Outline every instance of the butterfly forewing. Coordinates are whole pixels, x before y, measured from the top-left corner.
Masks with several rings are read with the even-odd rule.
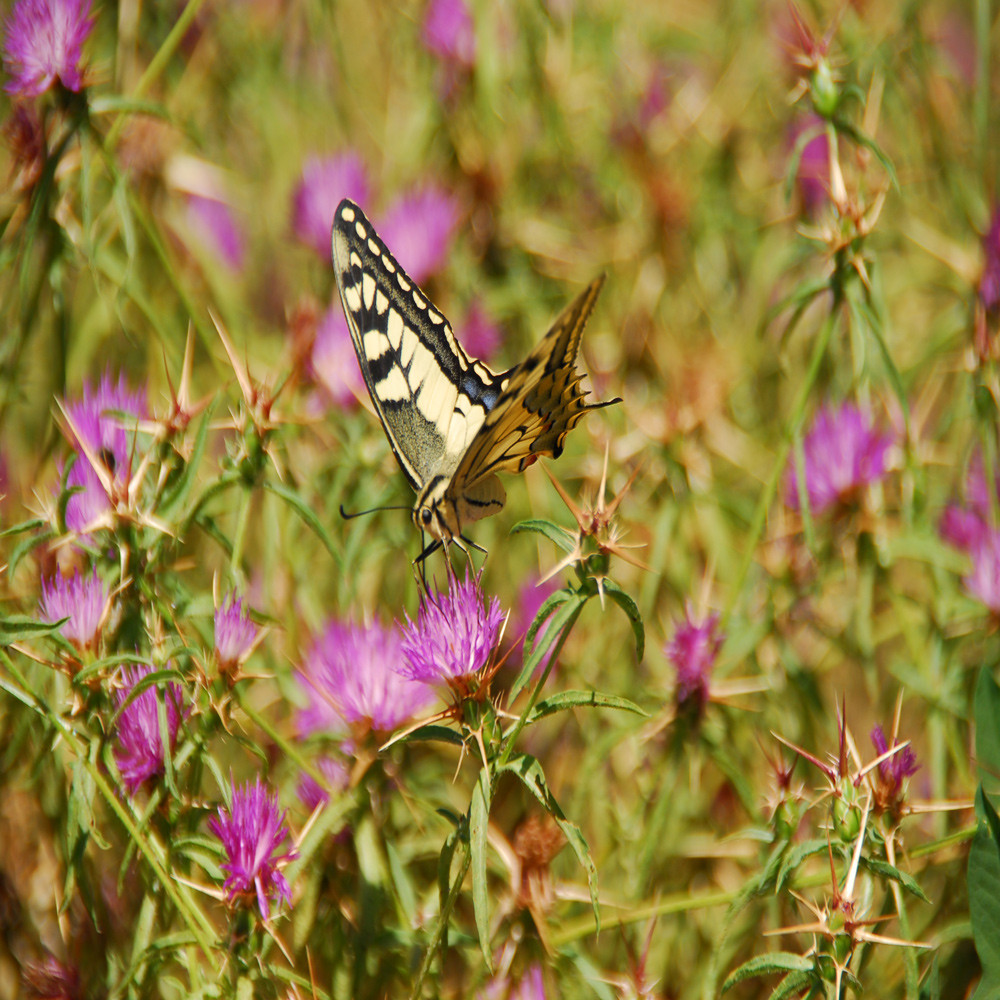
[[[469,358],[458,343],[446,319],[400,267],[357,205],[345,199],[338,207],[333,226],[333,259],[338,287],[363,377],[399,464],[417,492],[434,474],[451,473],[499,396],[504,381],[479,362]]]
[[[508,382],[465,453],[453,475],[453,490],[459,493],[498,471],[522,471],[540,456],[558,457],[562,452],[565,436],[587,411],[616,402],[586,404],[575,363],[583,330],[603,283],[603,276],[591,283],[563,312],[525,361],[511,372]]]

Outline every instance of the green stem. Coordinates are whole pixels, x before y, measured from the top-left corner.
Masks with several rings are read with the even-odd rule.
[[[158,879],[165,893],[175,905],[207,959],[212,961],[215,930],[202,911],[181,891],[164,864],[165,851],[154,835],[140,831],[129,812],[101,771],[84,751],[76,734],[48,704],[32,692],[29,684],[5,652],[0,651],[4,664],[20,687],[20,692],[4,685],[16,697],[48,720],[77,759],[82,763],[110,809],[115,814]]]
[[[137,101],[143,97],[161,74],[179,46],[187,31],[202,7],[204,0],[190,0],[183,9],[175,24],[143,73],[131,94],[131,98]],[[126,114],[121,114],[108,133],[108,148],[113,149],[116,144],[126,120]]]

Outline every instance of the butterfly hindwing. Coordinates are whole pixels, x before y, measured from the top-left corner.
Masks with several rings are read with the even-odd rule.
[[[567,433],[588,411],[614,402],[587,404],[575,363],[583,331],[605,278],[601,276],[590,284],[560,315],[546,335],[523,362],[513,370],[503,391],[463,456],[453,476],[455,491],[468,489],[498,471],[522,471],[541,456],[559,457]]]
[[[504,376],[497,376],[479,362],[470,359],[458,343],[447,320],[400,267],[357,205],[345,199],[338,207],[333,226],[333,262],[345,314],[366,386],[400,465],[414,489],[418,491],[434,476],[455,466],[501,393]]]

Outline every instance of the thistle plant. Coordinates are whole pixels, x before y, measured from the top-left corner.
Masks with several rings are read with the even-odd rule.
[[[444,0],[398,7],[287,3],[98,5],[81,0],[11,0],[0,21],[3,196],[0,205],[0,861],[3,991],[24,996],[554,999],[994,996],[1000,989],[1000,739],[1000,420],[1000,233],[995,176],[992,26],[987,6],[869,4],[694,9],[689,5],[501,5]],[[558,441],[559,459],[524,453],[500,514],[461,525],[467,540],[414,566],[413,498],[378,422],[390,406],[419,480],[452,475],[477,426],[510,400],[473,397],[466,375],[477,358],[505,384],[571,294],[607,275],[580,354],[594,399],[623,398]],[[361,374],[330,259],[333,212],[344,196],[358,202],[415,283],[398,348],[368,332],[382,393]],[[524,402],[543,431],[557,403],[544,390]],[[456,322],[421,328],[425,298]],[[486,463],[464,502],[491,493]],[[361,304],[381,316],[376,286],[362,282]]]

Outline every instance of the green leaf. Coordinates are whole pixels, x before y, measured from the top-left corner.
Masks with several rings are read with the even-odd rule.
[[[450,728],[434,724],[430,724],[419,728],[399,739],[399,743],[424,741],[433,742],[440,742],[460,747],[465,744],[461,734]]]
[[[589,851],[589,847],[579,827],[567,820],[558,803],[548,788],[542,767],[537,759],[527,754],[520,754],[498,768],[498,773],[508,772],[516,776],[535,797],[550,816],[556,821],[586,872],[597,933],[600,929],[600,913],[598,897],[597,870]]]
[[[287,503],[317,535],[340,567],[342,563],[342,559],[340,551],[334,544],[332,539],[311,507],[295,492],[282,484],[273,482],[265,479],[262,483],[263,487]]]
[[[605,592],[626,614],[629,619],[635,637],[637,660],[641,662],[644,655],[645,637],[644,624],[637,605],[631,597],[617,583],[605,577],[603,584]]]
[[[217,396],[206,409],[199,423],[191,455],[184,465],[182,470],[175,480],[165,492],[157,508],[157,512],[160,517],[169,518],[176,510],[185,504],[196,481],[196,477],[206,448],[208,431],[219,401]]]
[[[0,646],[6,646],[26,639],[35,638],[57,632],[64,623],[69,620],[68,616],[53,623],[39,621],[33,617],[25,615],[13,615],[5,617],[0,617]]]
[[[8,538],[26,532],[32,531],[47,525],[48,522],[43,519],[36,518],[22,522],[0,531],[0,538]]]
[[[1000,820],[980,786],[976,798],[976,812],[982,817],[971,844],[967,872],[967,883],[973,938],[982,969],[982,978],[975,995],[983,1000],[1000,995],[1000,847],[994,833],[1000,825]]]
[[[564,641],[580,613],[587,599],[585,595],[573,594],[561,605],[549,621],[549,625],[525,659],[521,670],[511,688],[508,702],[512,704],[529,681],[543,658],[553,646]]]
[[[802,990],[814,980],[814,975],[808,972],[794,971],[785,976],[771,994],[769,1000],[785,1000],[789,997],[796,996],[801,996]]]
[[[625,698],[593,691],[572,690],[572,691],[561,692],[539,702],[533,708],[526,721],[529,724],[539,719],[557,712],[579,707],[611,708],[627,711],[645,717],[649,715],[633,702]]]
[[[532,532],[541,534],[552,542],[566,553],[572,552],[576,543],[574,535],[563,527],[544,519],[528,519],[515,524],[510,530],[511,535],[524,532]]]
[[[912,876],[899,870],[883,860],[875,858],[867,858],[862,856],[860,860],[861,866],[878,875],[896,882],[923,901],[929,902],[928,898]]]
[[[744,963],[731,973],[722,985],[722,992],[726,992],[740,981],[781,972],[805,973],[814,971],[814,963],[812,959],[795,953],[781,952],[774,952],[756,956]]]
[[[545,600],[529,626],[525,635],[525,644],[532,642],[545,624],[555,609],[573,597],[573,591],[561,589],[550,595]]]
[[[973,707],[976,731],[975,738],[976,758],[979,776],[984,792],[991,800],[1000,795],[1000,690],[989,669],[984,667],[980,671],[974,696]]]
[[[469,816],[469,830],[471,857],[472,887],[475,920],[481,949],[487,968],[492,972],[489,900],[487,880],[487,863],[488,827],[490,804],[490,780],[488,770],[483,767],[473,790]]]

